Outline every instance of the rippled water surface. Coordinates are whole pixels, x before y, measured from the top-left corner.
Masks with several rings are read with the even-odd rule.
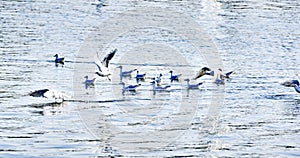
[[[279,83],[287,80],[298,79],[299,70],[300,30],[300,2],[296,0],[275,1],[271,0],[262,1],[254,0],[241,1],[225,0],[176,1],[160,0],[135,1],[131,0],[98,1],[94,0],[76,1],[56,1],[42,0],[32,1],[18,0],[10,1],[2,0],[0,4],[0,105],[0,157],[86,157],[109,156],[152,156],[239,157],[300,157],[300,96],[293,88],[283,87]],[[208,75],[197,81],[205,83],[197,90],[186,90],[185,78],[192,78],[202,66],[222,67],[224,71],[236,71],[224,85],[215,85]],[[111,83],[105,78],[98,77],[95,86],[86,89],[83,83],[85,74],[95,78],[96,67],[93,63],[115,48],[119,50],[111,62],[110,68],[113,73]],[[126,70],[137,68],[142,73],[146,72],[147,77],[136,93],[122,92],[119,77],[119,64]],[[66,93],[69,97],[67,101],[59,104],[50,99],[29,97],[28,92],[45,88],[53,89]],[[163,85],[171,85],[169,91],[152,93],[151,78],[163,73]],[[180,81],[171,83],[168,78],[170,69],[177,74],[182,74]],[[55,65],[53,55],[57,53],[67,59],[64,65]],[[123,78],[125,84],[136,84],[135,78]],[[214,52],[215,56],[208,56],[209,52]]]

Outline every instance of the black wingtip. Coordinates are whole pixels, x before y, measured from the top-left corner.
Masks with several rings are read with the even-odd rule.
[[[48,91],[50,90],[48,89],[43,89],[41,90],[37,90],[33,92],[29,93],[29,96],[36,97],[44,97],[44,94]]]

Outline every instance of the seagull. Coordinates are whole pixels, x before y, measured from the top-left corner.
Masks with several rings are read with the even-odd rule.
[[[94,62],[98,68],[99,71],[97,72],[94,73],[98,75],[101,77],[107,77],[110,82],[112,80],[109,77],[111,74],[109,70],[109,63],[110,61],[113,57],[117,51],[117,49],[114,49],[114,50],[110,52],[110,53],[106,55],[104,59],[102,60],[101,65],[99,65],[95,62]]]
[[[222,73],[222,69],[218,69],[218,71],[215,71],[213,72],[217,74],[214,74],[214,79],[215,81],[214,82],[219,85],[220,84],[225,84],[225,77],[223,76],[226,76]]]
[[[122,66],[119,66],[116,68],[120,68],[120,79],[122,82],[122,77],[131,77],[131,73],[137,70],[138,69],[135,69],[127,71],[123,71],[122,67],[123,68]]]
[[[280,84],[287,87],[294,87],[295,85],[299,86],[300,84],[298,80],[290,80],[286,81]]]
[[[43,97],[49,99],[60,99],[65,100],[63,99],[69,97],[66,94],[57,92],[58,91],[46,89],[40,89],[42,90],[37,90],[33,92],[29,93],[29,96],[36,97]]]
[[[145,80],[146,73],[142,74],[139,74],[139,71],[137,69],[136,79],[139,80]]]
[[[192,84],[188,83],[190,82],[190,79],[186,79],[183,81],[187,81],[187,89],[199,89],[199,86],[203,84],[203,83]]]
[[[208,74],[207,71],[211,71],[211,69],[207,67],[204,67],[197,73],[195,78],[192,78],[195,80],[203,76]],[[212,76],[213,76],[213,75],[212,74]]]
[[[55,63],[59,63],[64,64],[65,61],[63,60],[65,60],[63,56],[63,58],[58,58],[58,54],[56,54],[52,57],[57,57],[55,59]]]
[[[133,85],[131,85],[125,86],[125,83],[124,82],[120,83],[123,85],[123,89],[122,87],[123,92],[126,91],[136,91],[136,87],[137,89],[140,85],[141,87],[141,84]]]
[[[167,85],[163,87],[161,86],[155,86],[155,83],[157,82],[153,81],[151,82],[150,82],[153,86],[153,91],[163,91],[168,90],[166,89],[172,86],[168,85]]]
[[[86,87],[86,88],[90,86],[94,86],[95,84],[96,78],[94,78],[91,80],[88,79],[88,76],[83,77],[86,79],[84,83],[85,83]]]
[[[181,76],[181,74],[177,75],[173,75],[173,71],[172,70],[168,73],[171,73],[170,79],[172,83],[174,80],[178,81],[180,76]]]
[[[224,74],[221,68],[217,69],[219,70],[218,74],[219,72],[221,74],[221,78],[230,78],[230,75],[234,73],[234,71],[231,71]],[[207,75],[214,76],[214,72],[216,71],[212,71],[208,73],[205,74]]]
[[[157,86],[161,86],[161,84],[162,78],[160,77],[164,76],[160,73],[160,75],[155,79],[154,77],[154,79],[157,84]]]

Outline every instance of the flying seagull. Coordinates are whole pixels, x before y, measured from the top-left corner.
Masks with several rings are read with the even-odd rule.
[[[31,92],[30,91],[29,96],[36,97],[43,97],[49,99],[60,99],[65,100],[63,99],[69,97],[66,94],[58,92],[54,90],[46,89],[40,89],[42,90],[37,90],[33,92]]]
[[[98,63],[94,62],[96,65],[98,69],[98,71],[94,73],[100,76],[101,77],[107,77],[110,82],[111,80],[109,76],[111,75],[111,74],[109,70],[109,63],[110,61],[114,56],[117,51],[117,49],[115,49],[112,51],[104,57],[104,58],[101,62],[101,64],[96,64]]]

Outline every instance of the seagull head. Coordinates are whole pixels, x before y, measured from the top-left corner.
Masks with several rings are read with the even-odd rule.
[[[120,66],[116,67],[117,68],[122,68],[121,64]]]
[[[88,76],[86,76],[83,78],[88,79]]]
[[[207,67],[203,67],[202,70],[205,71],[210,71],[211,69]]]
[[[184,81],[190,81],[190,79],[184,79]]]
[[[169,73],[173,73],[172,69],[171,71],[170,69]]]

